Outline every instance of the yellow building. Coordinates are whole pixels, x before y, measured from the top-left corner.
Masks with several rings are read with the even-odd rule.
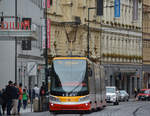
[[[141,0],[137,0],[138,5],[137,6],[137,12],[138,18],[133,21],[133,7],[134,5],[133,0],[121,0],[120,7],[120,12],[121,16],[116,18],[114,15],[114,0],[104,0],[103,4],[104,6],[104,12],[103,16],[97,16],[95,6],[96,8],[96,0],[53,0],[51,7],[48,10],[48,16],[51,20],[51,48],[49,51],[49,57],[58,56],[64,56],[73,55],[84,56],[88,56],[88,41],[89,43],[89,55],[91,59],[104,65],[106,72],[106,85],[112,85],[117,86],[118,89],[125,89],[130,95],[134,93],[134,88],[141,88],[142,74],[142,4]],[[88,22],[90,29],[89,42],[88,40]],[[76,25],[70,22],[80,22],[80,25]],[[88,8],[93,8],[89,10],[89,22],[88,19]]]
[[[61,0],[57,1],[53,0],[53,4],[52,4],[50,9],[48,9],[48,18],[50,18],[51,22],[51,49],[49,53],[50,56],[65,56],[70,55],[87,56],[87,49],[88,43],[87,39],[88,21],[88,8],[91,7],[95,7],[95,0]],[[89,52],[90,57],[94,59],[96,58],[100,58],[100,17],[96,15],[96,9],[91,9],[89,15],[90,13],[89,23],[90,21],[90,29],[89,44],[90,48]],[[81,24],[77,25],[73,23],[78,22]]]

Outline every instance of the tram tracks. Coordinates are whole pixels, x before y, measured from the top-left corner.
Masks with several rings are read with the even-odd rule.
[[[139,110],[140,109],[146,105],[141,105],[143,106],[139,106],[138,109],[137,107],[133,113],[133,116],[138,116],[136,114]]]
[[[66,114],[62,114],[62,115],[61,114],[50,114],[50,116],[62,116],[62,115],[66,115]],[[70,114],[71,116],[83,116],[83,114],[75,114],[73,115],[73,114]],[[68,115],[69,115],[69,114]]]
[[[60,114],[54,113],[50,113],[50,115],[48,116],[84,116],[84,114],[80,114],[72,113],[74,114],[70,113],[58,113]]]
[[[121,116],[119,115],[126,116],[149,116],[149,114],[150,102],[147,102],[141,101],[139,102],[131,102],[123,103],[118,106],[113,106],[109,105],[111,106],[107,105],[109,106],[104,110],[103,110],[100,112],[85,113],[85,114],[83,113],[79,114],[79,112],[67,112],[55,114],[51,113],[50,116],[87,116],[85,115],[90,116]]]

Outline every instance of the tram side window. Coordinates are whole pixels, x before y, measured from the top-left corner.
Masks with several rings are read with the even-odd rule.
[[[53,76],[55,83],[54,87],[55,85],[56,89],[58,87],[62,87],[61,82],[57,74],[55,74],[54,78]]]
[[[58,76],[55,72],[54,69],[54,68],[52,63],[52,68],[50,68],[50,76],[53,83],[52,82],[52,86],[58,88],[56,87],[61,87],[61,85],[62,87],[61,82]]]

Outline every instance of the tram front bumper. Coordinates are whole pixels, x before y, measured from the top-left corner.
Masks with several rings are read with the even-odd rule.
[[[51,103],[50,101],[49,105],[50,111],[54,111],[63,110],[90,110],[91,108],[90,102],[81,104],[69,104],[71,103],[68,104],[64,103],[66,104],[61,104]]]

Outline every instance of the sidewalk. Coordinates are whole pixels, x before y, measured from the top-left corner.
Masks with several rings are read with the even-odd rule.
[[[38,112],[34,112],[33,108],[33,106],[31,111],[31,104],[29,104],[26,109],[23,109],[21,106],[20,115],[21,116],[41,116],[46,115],[44,116],[49,116],[49,111]]]
[[[24,107],[21,107],[20,112],[21,114],[33,112],[33,106],[32,108],[32,112],[31,109],[31,104],[28,104],[27,108],[25,109],[22,108]]]
[[[33,112],[27,113],[23,113],[19,116],[49,116],[50,115],[51,116],[49,112],[48,111],[46,112]]]
[[[38,112],[46,112],[47,110],[39,111],[39,110],[37,110],[35,111],[35,109],[34,109],[34,105],[32,105],[32,107],[31,107],[31,104],[28,104],[27,108],[26,109],[23,109],[23,107],[21,107],[21,109],[20,109],[20,114],[24,114],[24,113],[38,113]],[[39,108],[37,107],[37,108]],[[35,111],[35,112],[34,111]]]

